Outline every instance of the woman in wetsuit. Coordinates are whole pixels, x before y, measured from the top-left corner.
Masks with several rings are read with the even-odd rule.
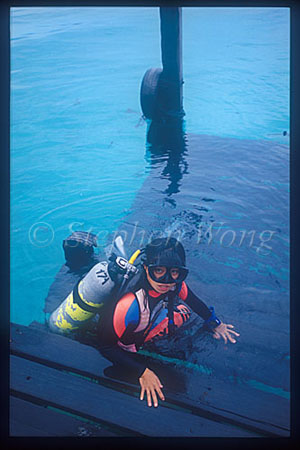
[[[145,249],[145,258],[142,271],[133,278],[126,289],[126,293],[114,302],[109,302],[101,315],[98,328],[99,349],[102,355],[113,362],[115,366],[130,369],[137,375],[141,388],[140,400],[143,400],[146,392],[148,406],[158,406],[157,394],[164,401],[161,382],[158,377],[137,354],[137,350],[146,342],[156,337],[171,333],[183,324],[190,317],[191,309],[204,319],[206,326],[213,331],[213,336],[218,339],[222,337],[225,341],[236,342],[233,335],[238,336],[239,334],[233,330],[233,325],[224,324],[216,317],[213,308],[208,308],[190,289],[184,281],[189,271],[185,266],[185,252],[181,243],[174,238],[158,238],[149,243]]]

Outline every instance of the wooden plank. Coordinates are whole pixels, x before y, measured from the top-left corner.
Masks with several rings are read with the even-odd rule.
[[[41,430],[27,424],[23,423],[23,421],[16,421],[13,416],[12,418],[11,416],[9,425],[10,427],[9,436],[12,437],[40,437],[53,436],[53,435],[45,430],[46,429]]]
[[[55,436],[76,437],[80,436],[85,437],[110,437],[117,436],[117,434],[107,430],[100,426],[97,427],[89,423],[48,408],[44,406],[40,406],[30,402],[11,396],[10,399],[10,436]]]
[[[203,374],[197,376],[197,396],[191,386],[189,392],[177,394],[168,390],[169,381],[173,375],[167,376],[169,371],[156,367],[161,372],[164,391],[167,401],[172,402],[178,405],[192,408],[194,413],[203,414],[207,413],[206,417],[211,418],[210,414],[221,415],[224,419],[233,420],[238,424],[251,427],[256,427],[264,432],[285,436],[289,435],[288,423],[289,415],[289,402],[284,399],[276,398],[276,405],[280,404],[280,408],[272,412],[272,417],[268,420],[270,416],[270,409],[274,403],[274,395],[263,392],[255,393],[256,397],[254,402],[251,388],[246,390],[239,386],[219,380]],[[106,378],[104,374],[112,364],[102,357],[96,349],[58,335],[39,329],[11,324],[11,351],[16,354],[32,358],[50,365],[56,364],[87,376]],[[131,386],[132,390],[140,391],[138,386]],[[201,401],[194,399],[200,396],[204,399]]]
[[[214,422],[201,417],[167,408],[148,408],[137,398],[133,398],[125,394],[104,387],[91,381],[77,377],[49,367],[15,356],[11,355],[10,359],[11,377],[11,389],[13,394],[46,402],[50,405],[64,409],[94,421],[101,421],[121,427],[130,432],[146,436],[179,437],[258,437],[259,435],[227,424]]]
[[[83,374],[87,374],[100,375],[107,367],[112,366],[110,362],[101,356],[99,352],[93,347],[81,344],[79,342],[51,332],[45,326],[44,331],[30,327],[19,325],[11,324],[11,351],[33,356],[42,360],[49,360],[58,364],[62,363],[64,367],[81,369]]]

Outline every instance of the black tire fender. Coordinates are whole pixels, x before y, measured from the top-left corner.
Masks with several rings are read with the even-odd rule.
[[[147,119],[152,119],[156,108],[158,96],[158,92],[159,80],[162,73],[162,69],[158,68],[152,68],[147,70],[144,76],[141,84],[140,97],[141,106],[143,114]]]

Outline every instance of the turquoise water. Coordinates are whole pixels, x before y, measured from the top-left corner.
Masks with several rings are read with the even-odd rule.
[[[184,78],[185,82],[184,103],[187,114],[187,126],[191,132],[221,136],[254,139],[275,140],[288,145],[288,136],[283,136],[284,131],[289,132],[289,47],[290,41],[289,8],[231,8],[183,8],[183,32]]]
[[[146,123],[140,118],[139,89],[144,72],[151,67],[160,67],[159,8],[89,8],[12,8],[11,19],[11,321],[27,325],[34,320],[44,321],[42,310],[49,287],[63,261],[62,240],[76,228],[98,234],[99,244],[104,246],[108,235],[116,230],[130,211],[137,193],[150,173],[150,166],[146,156]],[[287,161],[289,152],[281,153],[289,144],[289,8],[183,8],[183,47],[184,107],[187,133],[233,138],[269,141],[279,145],[273,150]],[[237,259],[225,259],[213,253],[205,255],[209,260],[210,274],[220,274],[210,279],[212,283],[222,279],[221,269],[225,266],[237,269],[240,263]],[[274,198],[287,192],[288,182],[278,185],[276,179],[265,180],[261,180],[270,203],[262,207],[273,212]],[[288,277],[288,235],[283,234],[287,252],[280,276]],[[264,273],[265,267],[255,263],[248,268],[258,274]],[[229,211],[229,218],[239,217],[238,207]],[[268,286],[266,276],[256,282]],[[219,177],[226,177],[219,166]],[[242,182],[242,172],[238,181]]]
[[[145,126],[138,126],[141,113],[139,107],[139,87],[144,71],[153,64],[159,64],[159,48],[157,10],[126,9],[125,18],[121,9],[106,8],[13,8],[11,20],[11,255],[11,321],[28,324],[33,320],[43,321],[43,302],[53,278],[63,261],[62,240],[76,229],[99,232],[99,242],[104,242],[108,233],[115,230],[146,176],[144,159],[145,137]]]

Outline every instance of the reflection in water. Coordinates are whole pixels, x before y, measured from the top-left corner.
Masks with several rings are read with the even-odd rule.
[[[152,121],[148,127],[147,138],[147,151],[146,158],[151,166],[161,165],[163,169],[160,175],[164,178],[167,178],[170,182],[167,188],[164,192],[169,198],[172,194],[179,193],[181,182],[183,175],[188,173],[188,165],[185,156],[187,153],[187,149],[186,136],[183,129],[183,119],[179,118],[175,120],[162,122],[163,121]]]

